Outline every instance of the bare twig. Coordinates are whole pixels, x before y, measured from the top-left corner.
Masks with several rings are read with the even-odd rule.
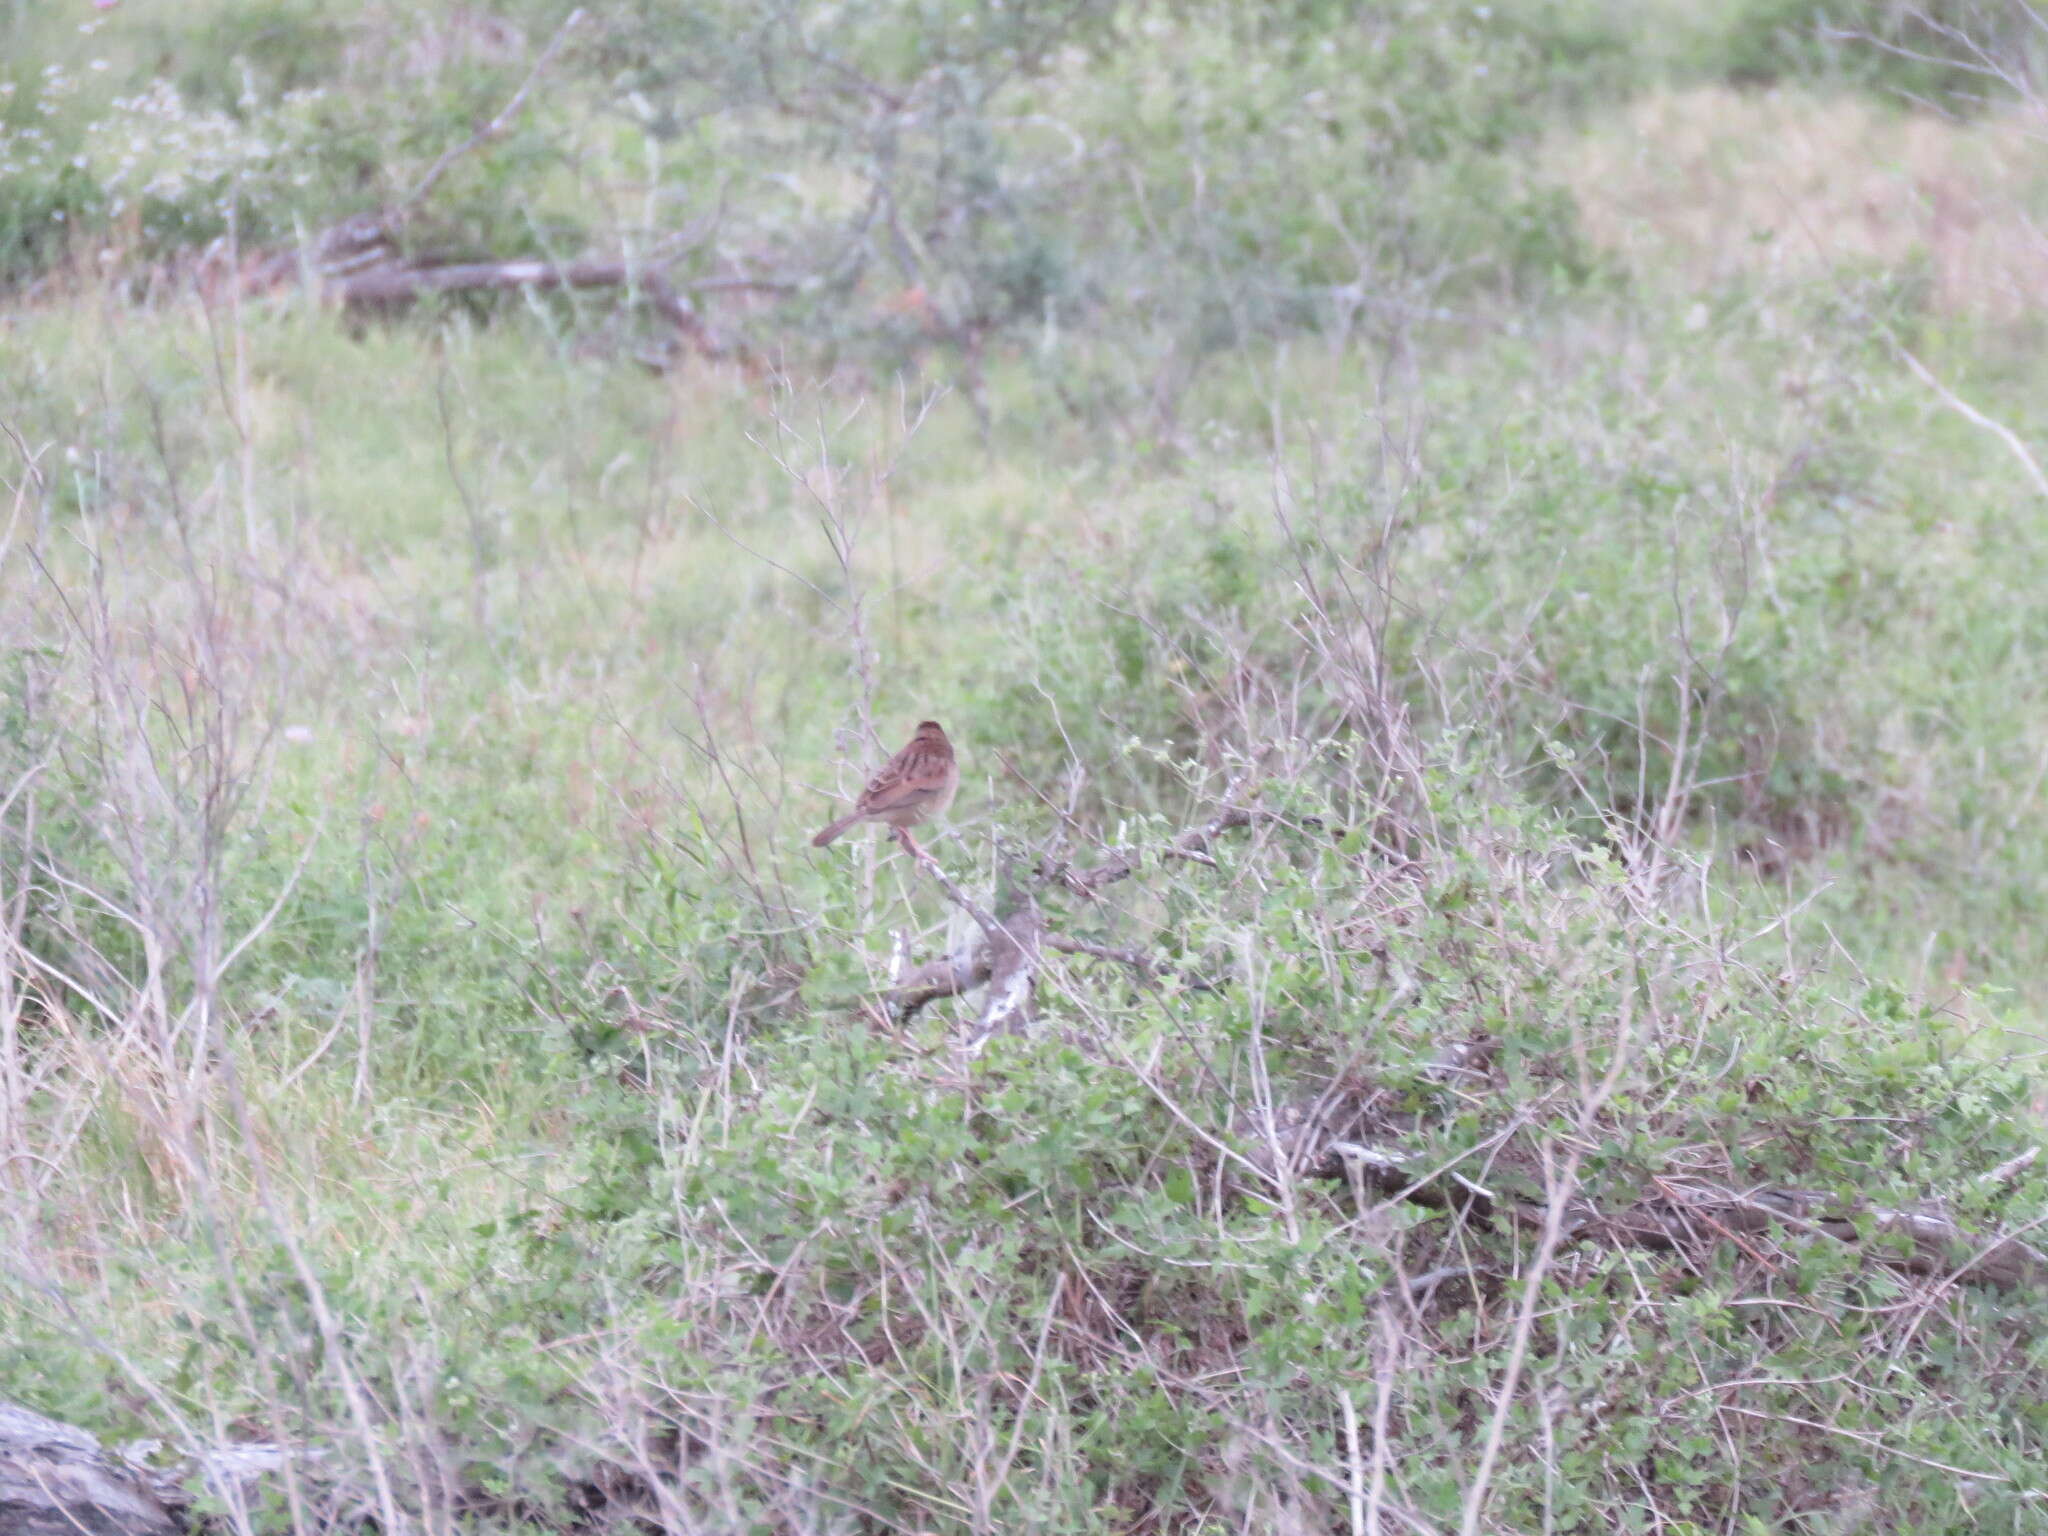
[[[388,213],[385,223],[394,226],[404,221],[431,192],[440,180],[457,161],[478,148],[503,136],[521,112],[530,93],[573,29],[581,23],[588,12],[579,6],[562,21],[513,95],[493,118],[467,140],[443,152],[414,186]]]
[[[970,897],[916,841],[906,829],[892,827],[889,834],[933,880],[952,903],[974,921],[992,945],[1001,940],[1005,933],[1003,924]]]
[[[2002,1474],[1969,1468],[1915,1455],[1888,1445],[1878,1437],[1840,1426],[1783,1414],[1770,1413],[1730,1404],[1721,1404],[1718,1411],[1786,1424],[1837,1435],[1893,1457],[1954,1475],[1996,1483],[2010,1483],[2014,1480]]]
[[[1963,399],[1931,370],[1910,350],[1894,339],[1895,349],[1911,371],[1951,409],[1968,421],[1998,438],[2017,461],[2038,494],[2048,500],[2048,475],[2020,437],[2007,425],[1986,414]]]
[[[963,994],[986,982],[989,975],[989,953],[986,944],[977,944],[970,959],[964,965],[949,956],[910,971],[884,996],[899,1018],[908,1019],[932,1002]]]
[[[1905,1211],[1869,1203],[1848,1203],[1823,1192],[1782,1188],[1734,1190],[1660,1178],[1656,1195],[1620,1209],[1600,1210],[1579,1198],[1560,1231],[1565,1240],[1671,1251],[1713,1240],[1743,1241],[1774,1229],[1858,1245],[1866,1229],[1903,1238],[1906,1246],[1895,1251],[1879,1243],[1868,1250],[1872,1259],[1891,1268],[1950,1284],[1968,1280],[2006,1290],[2048,1288],[2048,1256],[2025,1240],[2026,1227],[1991,1238],[1968,1233],[1950,1216],[1934,1210]],[[1299,1125],[1296,1132],[1324,1138],[1292,1147],[1296,1167],[1316,1178],[1354,1178],[1397,1199],[1433,1208],[1447,1203],[1442,1169],[1418,1178],[1410,1169],[1410,1154],[1399,1146],[1344,1128],[1350,1118],[1340,1113]],[[1548,1230],[1549,1216],[1516,1203],[1505,1213],[1523,1225]],[[1489,1206],[1501,1197],[1466,1181],[1464,1188]],[[1985,1176],[1994,1182],[2007,1164]]]
[[[890,833],[951,903],[975,923],[984,940],[967,956],[930,962],[895,980],[882,998],[899,1018],[908,1018],[932,1002],[987,984],[991,990],[973,1039],[982,1040],[992,1029],[1015,1025],[1028,1008],[1043,948],[1122,964],[1148,983],[1172,977],[1192,991],[1220,991],[1230,979],[1184,973],[1146,953],[1051,932],[1035,899],[1018,883],[997,915],[976,902],[905,829]],[[1128,877],[1138,866],[1138,852],[1118,852],[1105,864],[1084,870],[1042,859],[1034,872],[1037,880],[1092,895],[1098,887]],[[1229,804],[1205,824],[1180,833],[1162,854],[1210,862],[1203,851],[1223,832],[1249,826],[1273,814]]]
[[[1159,851],[1160,857],[1215,865],[1207,850],[1221,833],[1250,826],[1256,821],[1279,819],[1276,814],[1229,803],[1238,786],[1226,791],[1224,808],[1206,824],[1182,832]],[[1081,870],[1062,865],[1048,868],[1048,876],[1079,894],[1089,895],[1132,876],[1141,865],[1142,851],[1134,849],[1119,850],[1102,864]]]
[[[1343,1422],[1349,1479],[1347,1491],[1352,1536],[1366,1536],[1366,1479],[1361,1447],[1357,1410],[1348,1385],[1340,1388],[1338,1395]]]

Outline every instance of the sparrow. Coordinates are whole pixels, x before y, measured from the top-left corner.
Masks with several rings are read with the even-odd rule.
[[[874,820],[902,830],[948,809],[958,788],[959,772],[953,748],[939,722],[928,720],[920,722],[911,741],[868,782],[851,813],[829,824],[813,838],[813,846],[825,847],[858,822]]]

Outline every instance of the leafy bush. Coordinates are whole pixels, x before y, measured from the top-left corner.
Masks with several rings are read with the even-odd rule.
[[[1881,0],[1746,0],[1716,12],[1703,29],[1698,62],[1716,76],[1740,85],[1765,85],[1794,80],[1836,82],[1968,113],[2024,89],[2029,51],[2039,43],[2025,5],[1991,0],[1938,0],[1931,4]]]

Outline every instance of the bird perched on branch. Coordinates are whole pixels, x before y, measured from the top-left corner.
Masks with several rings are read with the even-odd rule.
[[[958,787],[959,773],[953,747],[938,721],[920,721],[912,740],[869,781],[850,814],[831,823],[814,837],[813,846],[825,847],[858,822],[876,820],[906,833],[909,827],[949,808]]]

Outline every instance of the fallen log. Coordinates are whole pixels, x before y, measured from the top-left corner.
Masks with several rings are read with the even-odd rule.
[[[158,1496],[145,1475],[108,1454],[90,1432],[0,1400],[0,1531],[9,1536],[177,1536],[185,1527]]]
[[[637,270],[629,263],[616,260],[577,260],[562,262],[534,258],[442,264],[387,263],[326,279],[323,292],[350,309],[385,309],[406,306],[428,296],[471,291],[578,289],[637,284],[659,312],[680,326],[697,324],[694,310],[652,269]]]
[[[724,356],[732,350],[729,344],[712,333],[695,306],[667,281],[658,264],[640,264],[614,259],[553,260],[526,258],[509,260],[432,264],[389,261],[342,273],[323,276],[318,287],[323,297],[352,313],[396,313],[432,296],[473,292],[540,291],[612,287],[638,290],[653,310],[706,356]]]
[[[357,214],[317,232],[299,246],[238,254],[231,240],[218,241],[199,259],[200,290],[210,295],[227,283],[243,294],[265,293],[301,277],[323,298],[355,313],[397,313],[431,296],[461,293],[613,288],[637,291],[676,331],[707,356],[737,355],[738,349],[713,333],[694,305],[671,285],[666,273],[683,252],[700,244],[717,222],[715,216],[696,229],[677,233],[638,261],[585,257],[562,261],[540,258],[442,261],[405,256],[400,237],[453,164],[476,149],[504,138],[547,68],[588,13],[579,6],[562,21],[513,95],[493,118],[462,143],[445,150],[404,198],[380,210]],[[736,277],[707,280],[703,287],[781,287],[778,283]]]

